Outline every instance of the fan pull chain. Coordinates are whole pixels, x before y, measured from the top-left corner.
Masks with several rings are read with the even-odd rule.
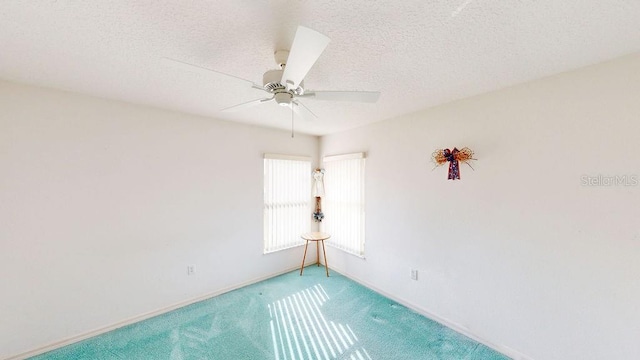
[[[292,128],[291,134],[291,138],[294,138],[294,112],[293,108],[294,104],[292,102],[291,105],[291,123],[291,130]]]

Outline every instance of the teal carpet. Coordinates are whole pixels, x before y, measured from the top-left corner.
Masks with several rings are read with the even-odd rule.
[[[310,266],[306,268],[302,277],[295,271],[206,300],[33,358],[37,360],[81,359],[92,360],[147,359],[188,360],[194,359],[253,360],[273,359],[282,360],[324,359],[383,360],[407,359],[478,360],[500,360],[508,358],[452,330],[426,318],[332,271],[330,279],[326,277],[323,267]]]

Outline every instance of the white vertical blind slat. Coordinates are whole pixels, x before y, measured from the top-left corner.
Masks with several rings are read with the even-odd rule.
[[[309,231],[311,214],[310,206],[311,190],[311,162],[297,159],[265,157],[264,162],[265,173],[264,178],[264,252],[266,253],[280,250],[303,244],[300,234]]]
[[[326,196],[323,203],[325,216],[323,229],[332,235],[329,244],[340,249],[358,256],[364,256],[365,230],[364,194],[365,157],[345,156],[336,160],[325,162],[325,178]]]

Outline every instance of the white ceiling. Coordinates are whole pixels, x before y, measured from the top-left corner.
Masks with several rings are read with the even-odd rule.
[[[277,68],[273,56],[275,50],[289,48],[299,24],[328,35],[332,41],[305,79],[305,88],[317,90],[380,90],[382,95],[376,104],[358,104],[307,100],[302,101],[320,118],[314,121],[296,120],[296,131],[318,135],[341,131],[451,101],[640,51],[640,0],[405,0],[373,1],[369,0],[331,1],[291,0],[143,1],[121,0],[86,1],[54,0],[43,1],[1,0],[0,5],[0,78],[227,120],[287,129],[291,126],[291,111],[271,103],[234,113],[220,112],[223,108],[265,96],[244,83],[215,73],[191,71],[169,66],[160,59],[164,57],[176,58],[260,83],[265,70]]]

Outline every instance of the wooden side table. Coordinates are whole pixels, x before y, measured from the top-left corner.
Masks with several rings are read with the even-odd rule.
[[[325,264],[326,274],[328,278],[329,276],[328,265],[325,248],[324,241],[325,240],[329,239],[331,235],[327,233],[319,232],[312,232],[306,233],[301,235],[302,239],[306,240],[305,249],[301,267],[300,272],[300,276],[302,276],[306,257],[307,249],[310,240],[316,242],[317,252],[317,265],[320,266],[319,247],[319,242],[322,242],[323,251]]]

